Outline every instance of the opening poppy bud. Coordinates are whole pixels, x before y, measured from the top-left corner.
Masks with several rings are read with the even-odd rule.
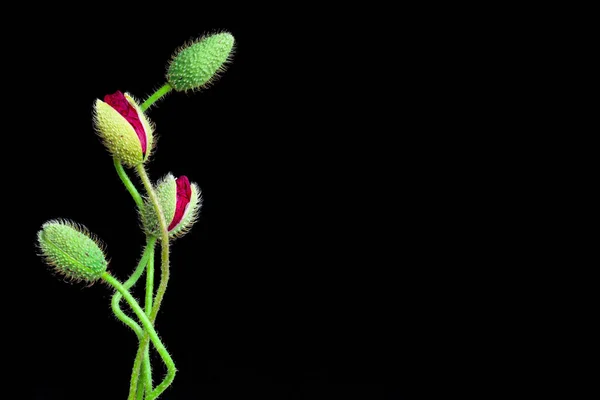
[[[211,35],[205,36],[196,41],[183,46],[173,55],[168,68],[166,77],[168,82],[173,89],[177,91],[185,91],[199,89],[208,85],[218,77],[219,73],[225,71],[225,66],[232,56],[234,47],[234,38],[229,32],[222,32]]]
[[[107,268],[107,261],[99,240],[84,227],[69,221],[55,220],[44,223],[37,236],[39,249],[47,264],[53,266],[56,271],[73,280],[93,282],[100,278]]]
[[[142,163],[147,160],[151,152],[153,144],[153,126],[141,110],[135,99],[128,94],[118,91],[104,97],[104,101],[97,98],[94,109],[94,119],[95,127],[104,144],[111,154],[117,158],[126,166],[131,168]]]
[[[200,188],[194,183],[191,183],[186,176],[182,176],[176,179],[172,174],[169,174],[158,182],[155,189],[162,210],[165,217],[170,237],[174,238],[183,236],[190,229],[197,218],[200,210],[202,201]],[[152,203],[147,200],[144,205],[141,211],[141,216],[143,225],[147,233],[154,236],[160,236],[160,226]]]

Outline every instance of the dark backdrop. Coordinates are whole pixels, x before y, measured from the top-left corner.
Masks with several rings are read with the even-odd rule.
[[[178,369],[174,383],[162,397],[166,399],[342,399],[352,395],[369,400],[390,397],[400,370],[405,383],[410,383],[422,367],[415,354],[428,346],[413,344],[418,328],[405,324],[419,301],[413,298],[396,309],[396,295],[410,289],[405,279],[391,280],[396,262],[381,256],[379,250],[394,242],[394,228],[377,211],[386,199],[373,201],[371,189],[383,169],[387,159],[374,157],[369,148],[361,145],[373,131],[364,128],[337,88],[322,82],[337,75],[329,61],[307,52],[300,32],[265,37],[264,30],[186,23],[169,28],[130,33],[126,28],[77,22],[62,30],[50,24],[36,30],[37,43],[13,43],[7,94],[11,102],[6,117],[14,124],[4,132],[7,179],[4,199],[18,204],[6,208],[11,236],[7,251],[19,252],[11,269],[17,276],[5,285],[10,307],[3,324],[15,338],[16,361],[12,370],[22,389],[21,399],[124,399],[128,390],[131,367],[137,346],[133,333],[115,319],[110,309],[111,290],[100,282],[90,287],[62,282],[36,255],[35,236],[43,222],[64,217],[85,225],[106,243],[111,273],[125,281],[140,256],[143,240],[133,202],[118,179],[112,161],[94,132],[91,120],[93,100],[120,89],[143,99],[164,82],[165,64],[177,46],[214,29],[228,29],[237,40],[233,63],[211,88],[195,94],[171,93],[148,112],[160,139],[148,168],[152,180],[165,174],[186,175],[203,189],[204,204],[200,218],[190,233],[172,244],[171,279],[156,326]],[[310,39],[317,56],[342,38],[330,36]],[[157,381],[165,373],[158,357],[153,356]],[[383,182],[388,187],[407,184],[392,180]],[[365,222],[375,222],[378,228],[366,228]]]
[[[121,89],[143,99],[163,82],[166,63],[176,46],[214,29],[229,29],[237,39],[237,51],[227,73],[208,90],[191,95],[172,93],[148,113],[157,126],[158,147],[148,167],[153,180],[168,172],[187,175],[203,189],[204,205],[200,219],[188,235],[173,243],[171,281],[156,326],[180,371],[163,399],[358,399],[467,397],[488,398],[499,392],[522,393],[522,382],[529,382],[533,392],[565,381],[543,373],[557,364],[547,361],[556,354],[534,327],[541,297],[536,291],[541,274],[531,274],[531,257],[522,257],[538,233],[531,226],[539,212],[535,181],[546,163],[523,155],[532,148],[537,155],[545,141],[531,140],[531,125],[520,121],[538,101],[534,94],[550,64],[531,50],[547,31],[515,19],[531,16],[509,7],[499,11],[410,4],[395,12],[376,3],[351,5],[291,3],[273,6],[165,2],[154,5],[133,3],[129,15],[123,9],[130,3],[85,5],[13,2],[3,10],[0,149],[2,165],[0,332],[2,340],[2,399],[125,399],[136,345],[133,334],[111,315],[109,289],[100,283],[90,287],[62,282],[36,256],[35,235],[46,220],[64,217],[84,224],[107,244],[111,273],[124,281],[138,261],[143,240],[131,199],[115,174],[111,159],[93,132],[91,114],[94,100]],[[554,89],[545,79],[541,94]],[[157,379],[164,371],[155,357]]]

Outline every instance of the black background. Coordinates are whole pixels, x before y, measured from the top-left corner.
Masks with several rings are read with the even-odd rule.
[[[540,276],[533,260],[541,254],[533,243],[539,236],[534,226],[552,196],[537,196],[536,182],[550,162],[538,158],[545,143],[532,129],[549,111],[535,93],[555,90],[546,77],[553,63],[535,53],[533,43],[554,43],[518,9],[487,10],[407,4],[399,13],[376,4],[336,5],[293,3],[275,6],[216,4],[168,2],[155,9],[136,3],[128,15],[123,4],[74,5],[15,3],[5,10],[2,40],[2,241],[1,314],[3,399],[125,399],[136,345],[133,334],[113,317],[110,307],[111,289],[100,283],[91,287],[65,283],[48,269],[36,254],[35,235],[46,220],[63,217],[82,223],[106,242],[111,273],[124,281],[139,259],[143,239],[131,199],[115,174],[110,158],[93,131],[91,115],[94,100],[120,89],[142,99],[163,83],[166,63],[176,46],[215,29],[229,29],[237,39],[236,53],[226,73],[208,90],[190,95],[172,93],[149,112],[159,135],[158,147],[148,167],[152,180],[169,172],[187,175],[203,189],[204,205],[199,221],[188,235],[172,244],[172,279],[156,325],[179,370],[163,399],[336,399],[437,398],[439,394],[486,398],[500,392],[522,393],[523,381],[535,391],[560,385],[555,368],[552,329],[532,330],[548,296],[537,293]],[[157,379],[164,371],[158,358],[153,357]]]
[[[399,180],[385,178],[388,153],[374,154],[369,142],[378,121],[363,121],[342,90],[356,77],[344,70],[329,69],[332,61],[319,56],[342,38],[328,35],[306,38],[316,50],[309,54],[301,32],[265,36],[265,30],[186,22],[172,27],[133,33],[116,26],[73,23],[63,30],[48,24],[34,33],[41,39],[34,44],[15,45],[11,65],[15,67],[9,79],[13,99],[8,117],[17,123],[9,132],[4,150],[10,188],[3,195],[19,199],[19,206],[7,210],[12,230],[10,249],[17,251],[16,276],[7,287],[12,311],[6,317],[18,351],[13,372],[23,387],[23,399],[125,399],[137,343],[131,331],[115,319],[110,309],[111,290],[101,282],[91,286],[65,283],[36,256],[35,234],[46,220],[63,217],[83,224],[105,242],[113,276],[125,281],[140,257],[143,240],[133,202],[117,177],[111,159],[94,132],[91,119],[94,100],[121,89],[143,100],[163,83],[166,63],[175,49],[188,40],[219,29],[229,30],[236,38],[236,53],[225,74],[208,89],[194,94],[170,93],[147,113],[156,125],[158,144],[148,168],[152,180],[167,174],[186,175],[202,188],[204,201],[201,217],[190,233],[172,244],[170,283],[157,322],[157,330],[179,369],[174,382],[162,397],[169,399],[227,399],[252,397],[270,399],[392,398],[394,392],[422,377],[427,364],[427,333],[420,330],[415,310],[428,300],[414,296],[416,283],[397,277],[398,262],[383,255],[383,250],[398,243],[391,213],[380,213],[387,196],[375,195],[375,186],[390,192],[411,184],[410,170]],[[421,232],[415,231],[401,244],[405,250],[415,251]],[[165,372],[158,357],[154,356],[155,381]],[[342,87],[335,83],[337,74],[343,74]]]

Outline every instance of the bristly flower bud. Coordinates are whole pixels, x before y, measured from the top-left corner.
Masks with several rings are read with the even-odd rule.
[[[201,192],[198,186],[194,183],[190,183],[186,176],[182,176],[176,179],[172,174],[169,174],[158,182],[155,189],[161,208],[165,217],[170,237],[174,238],[183,236],[192,226],[197,219],[202,203]],[[147,233],[154,236],[160,236],[160,226],[152,203],[148,199],[141,210],[141,217],[143,225]]]
[[[94,109],[94,121],[96,129],[104,144],[111,154],[117,158],[126,166],[132,168],[144,162],[149,158],[153,144],[153,126],[142,111],[133,97],[128,94],[118,91],[113,94],[104,96],[104,101],[97,98]]]
[[[207,86],[217,78],[220,72],[223,72],[227,63],[231,60],[234,48],[234,38],[229,32],[222,32],[203,37],[196,41],[183,46],[173,55],[168,68],[166,77],[169,84],[175,91],[185,91],[201,89]]]
[[[54,220],[45,223],[37,236],[39,249],[41,250],[41,256],[45,259],[46,263],[54,267],[56,271],[73,280],[93,282],[100,278],[107,268],[108,263],[99,240],[84,227],[69,221]]]

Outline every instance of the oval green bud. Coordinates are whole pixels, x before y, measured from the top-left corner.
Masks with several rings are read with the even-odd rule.
[[[41,250],[41,255],[49,265],[53,266],[58,272],[73,280],[93,282],[100,278],[107,268],[108,263],[99,240],[84,227],[69,221],[55,220],[44,223],[37,236],[39,249]]]
[[[201,192],[198,186],[194,183],[190,183],[186,176],[182,176],[176,179],[169,173],[155,185],[155,190],[164,215],[170,238],[177,238],[182,236],[189,231],[197,219],[199,214],[202,203]],[[140,212],[143,226],[147,234],[154,236],[160,236],[160,225],[152,203],[147,198]]]
[[[164,216],[167,224],[171,221],[175,213],[176,205],[176,181],[174,176],[170,173],[157,182],[155,186],[155,191]],[[149,199],[146,199],[144,205],[140,211],[141,214],[142,224],[147,234],[155,236],[160,236],[160,226],[153,204]]]
[[[225,66],[232,56],[234,47],[234,38],[228,31],[215,34],[203,37],[196,41],[182,47],[173,55],[168,68],[166,77],[168,82],[173,89],[177,91],[184,91],[200,89],[206,86],[212,82],[218,77],[219,73],[225,71]]]
[[[118,92],[105,96],[104,101],[97,99],[94,106],[94,124],[97,132],[106,147],[112,155],[120,160],[126,166],[132,168],[144,162],[149,158],[153,145],[153,125],[141,110],[135,99],[130,94]]]

